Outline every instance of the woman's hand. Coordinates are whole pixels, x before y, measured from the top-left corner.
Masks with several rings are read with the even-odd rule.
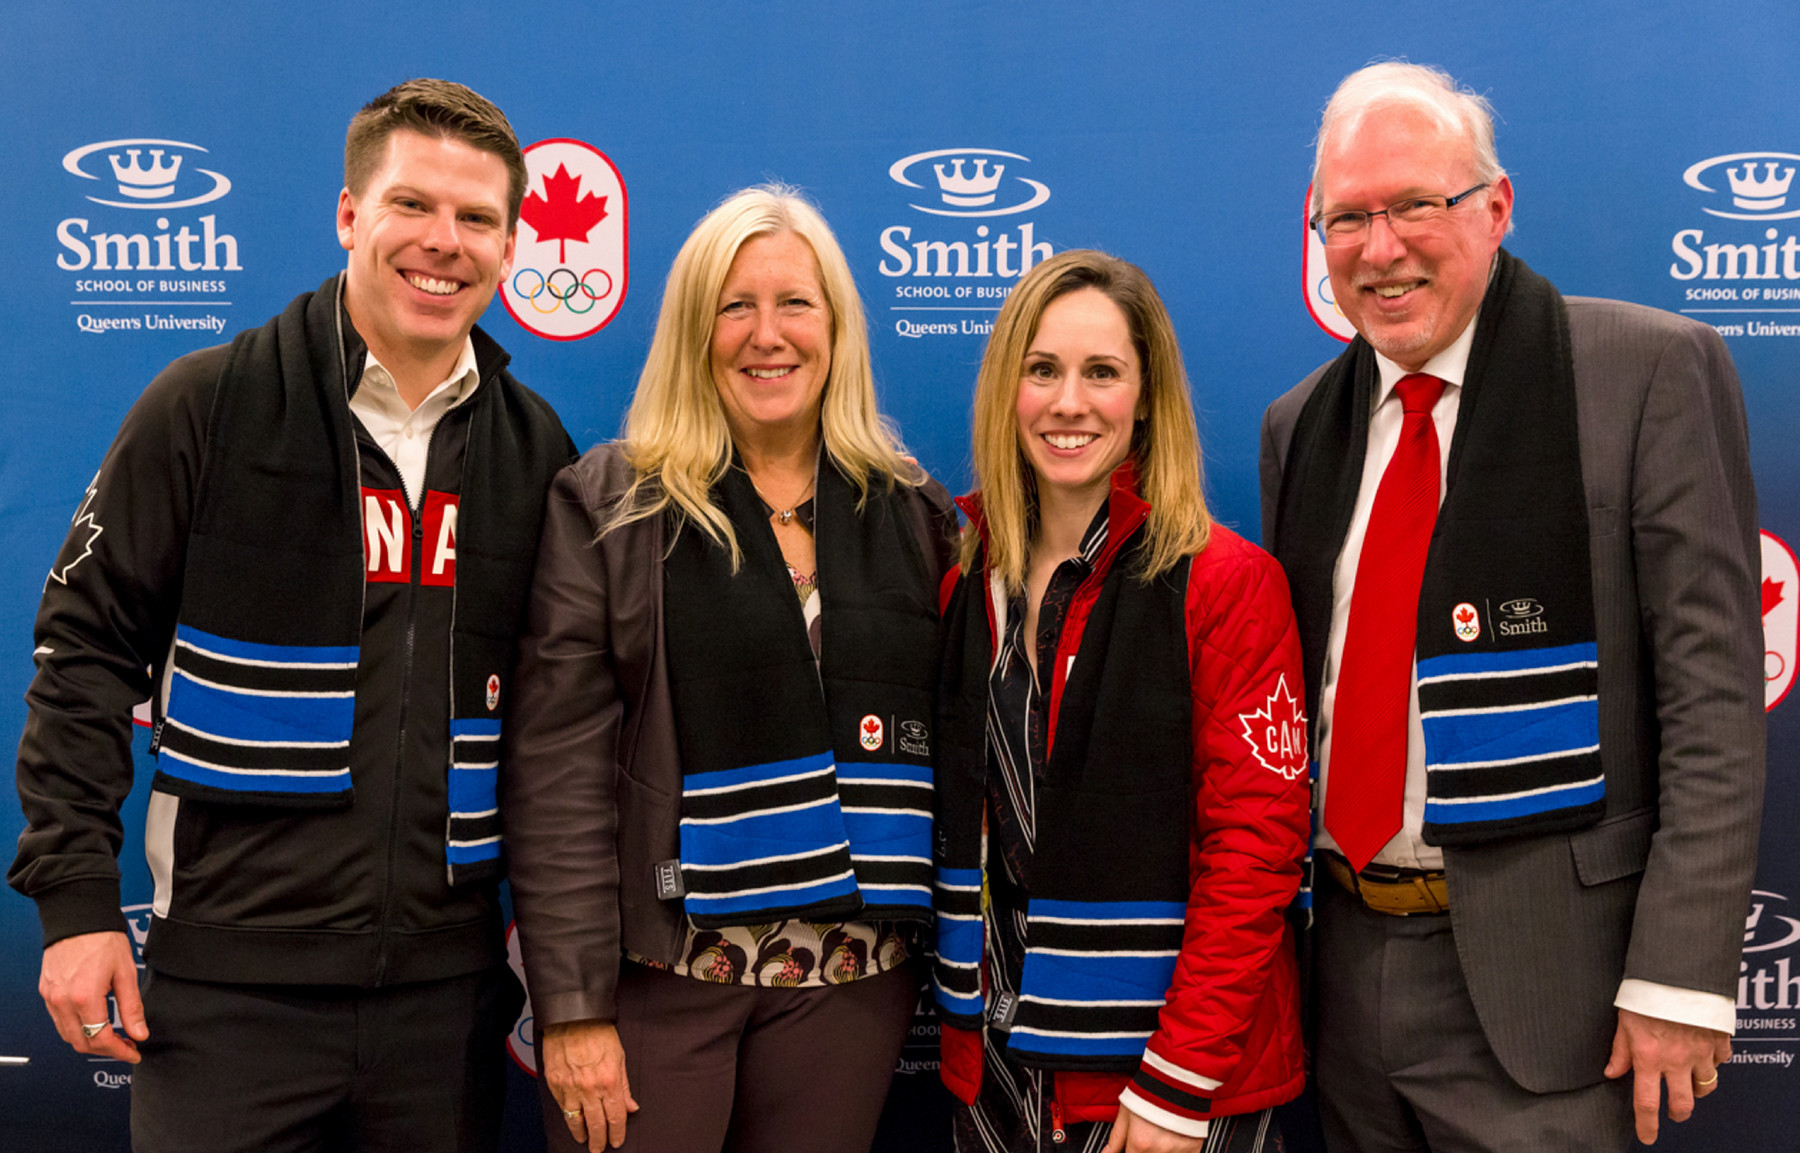
[[[1103,1153],[1201,1153],[1205,1144],[1205,1138],[1188,1137],[1160,1126],[1132,1112],[1128,1107],[1121,1105]]]
[[[607,1022],[589,1020],[549,1026],[537,1040],[542,1050],[542,1071],[574,1140],[587,1145],[592,1153],[602,1153],[609,1145],[615,1148],[623,1144],[628,1114],[640,1108],[630,1093],[623,1049],[615,1027]]]

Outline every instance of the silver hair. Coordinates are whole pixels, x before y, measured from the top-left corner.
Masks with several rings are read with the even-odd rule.
[[[1352,129],[1369,111],[1402,104],[1422,109],[1446,131],[1466,138],[1473,153],[1476,181],[1492,184],[1505,176],[1494,147],[1493,109],[1486,97],[1460,86],[1444,69],[1398,60],[1372,63],[1344,78],[1324,109],[1316,141],[1312,176],[1314,213],[1322,207],[1323,192],[1318,180],[1320,164],[1327,141],[1336,131]]]

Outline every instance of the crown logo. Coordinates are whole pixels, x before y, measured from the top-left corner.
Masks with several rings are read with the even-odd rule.
[[[943,163],[933,165],[944,202],[957,207],[981,207],[994,203],[1005,166],[998,163],[990,175],[986,170],[987,160],[983,158],[973,158],[974,172],[969,178],[963,175],[964,158],[953,159],[951,172],[946,173]]]
[[[1765,161],[1763,165],[1764,175],[1761,180],[1755,179],[1756,162],[1745,163],[1741,177],[1737,168],[1728,168],[1726,172],[1733,195],[1733,203],[1740,208],[1755,211],[1775,209],[1783,205],[1795,172],[1791,165],[1778,177],[1776,173],[1777,161]]]
[[[151,160],[149,168],[141,167],[139,161],[141,149],[126,149],[127,164],[122,164],[117,154],[109,154],[108,158],[122,195],[137,199],[159,199],[173,194],[177,174],[183,158],[177,154],[166,165],[163,161],[164,153],[162,149],[149,149]]]

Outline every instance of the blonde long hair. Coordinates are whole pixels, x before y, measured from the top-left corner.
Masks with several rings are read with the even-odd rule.
[[[1017,406],[1024,363],[1046,308],[1062,295],[1088,288],[1101,292],[1123,312],[1143,371],[1143,399],[1148,413],[1134,428],[1131,451],[1139,470],[1139,493],[1150,505],[1139,576],[1147,581],[1207,547],[1212,521],[1204,500],[1199,442],[1189,387],[1170,316],[1148,277],[1136,265],[1095,250],[1069,250],[1046,259],[1020,279],[998,314],[978,373],[973,410],[973,466],[986,526],[986,565],[1016,595],[1024,590],[1030,540],[1037,523],[1036,485],[1020,444]],[[972,524],[964,533],[960,552],[964,571],[970,571],[981,542]]]
[[[813,253],[832,322],[832,357],[822,402],[822,436],[826,453],[866,500],[871,480],[916,485],[924,481],[923,471],[906,457],[897,432],[878,410],[871,368],[865,315],[847,261],[822,215],[794,189],[774,184],[747,188],[728,197],[702,219],[680,249],[671,268],[649,352],[626,417],[622,448],[637,475],[599,535],[671,508],[731,553],[734,570],[742,558],[729,517],[711,500],[711,490],[730,466],[733,442],[710,367],[710,344],[719,297],[733,260],[748,240],[789,232],[805,240]]]

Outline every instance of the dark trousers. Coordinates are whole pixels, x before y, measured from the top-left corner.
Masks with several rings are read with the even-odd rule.
[[[1535,1094],[1515,1084],[1491,1051],[1469,995],[1447,914],[1399,917],[1373,912],[1322,874],[1316,898],[1316,995],[1319,1003],[1314,1069],[1322,1122],[1330,1153],[1592,1153],[1628,1149],[1633,1135],[1629,1076],[1616,1082],[1598,1080],[1608,1054],[1594,1054],[1596,1085],[1564,1093]]]
[[[523,992],[510,970],[503,966],[469,976],[379,989],[232,985],[186,981],[151,972],[143,990],[150,1040],[141,1046],[143,1059],[132,1075],[131,1130],[135,1153],[326,1153],[339,1150],[486,1153],[497,1146],[505,1085],[505,1040],[523,1003]]]
[[[918,985],[911,965],[837,986],[789,989],[714,984],[625,962],[615,1000],[630,1089],[641,1109],[629,1117],[623,1153],[867,1153],[887,1092],[917,1001]],[[569,1153],[585,1148],[573,1142],[557,1104],[539,1079],[549,1149]]]

